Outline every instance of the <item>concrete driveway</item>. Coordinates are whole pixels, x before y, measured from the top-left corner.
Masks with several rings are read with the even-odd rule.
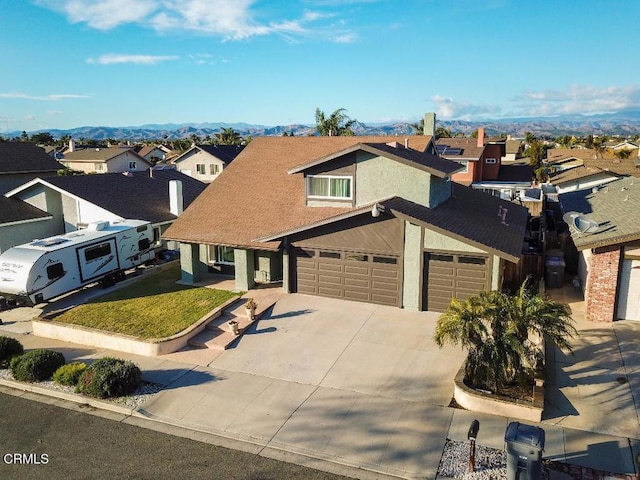
[[[405,311],[394,308],[294,294],[284,296],[275,306],[271,314],[258,322],[233,348],[223,353],[206,368],[196,368],[180,378],[143,407],[149,416],[253,443],[263,455],[281,456],[283,451],[300,458],[311,457],[377,472],[407,477],[434,478],[454,411],[447,407],[452,397],[454,376],[465,358],[460,349],[435,347],[431,339],[438,314]]]

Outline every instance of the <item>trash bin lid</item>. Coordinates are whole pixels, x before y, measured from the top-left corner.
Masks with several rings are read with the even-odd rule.
[[[529,446],[536,447],[541,450],[544,450],[545,440],[545,432],[542,428],[523,424],[516,422],[511,422],[508,426],[505,435],[505,442],[514,442]]]

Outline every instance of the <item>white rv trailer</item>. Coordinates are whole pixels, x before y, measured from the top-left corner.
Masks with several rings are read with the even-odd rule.
[[[124,276],[124,271],[154,258],[153,239],[153,230],[149,222],[138,220],[124,220],[111,222],[106,221],[92,223],[86,228],[69,233],[38,240],[8,249],[0,257],[0,292],[25,297],[35,304],[45,301],[97,281],[111,284]]]

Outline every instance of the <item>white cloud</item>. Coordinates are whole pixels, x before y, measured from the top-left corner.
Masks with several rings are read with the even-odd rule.
[[[599,87],[584,85],[573,85],[565,90],[554,90],[530,91],[524,93],[521,98],[513,99],[517,109],[526,112],[526,116],[572,114],[584,114],[606,112],[611,112],[640,107],[640,85]]]
[[[354,33],[346,33],[335,37],[334,41],[337,43],[354,43],[358,38],[358,36]]]
[[[176,60],[180,57],[167,55],[163,56],[143,55],[110,54],[106,54],[99,57],[87,59],[87,63],[104,65],[123,64],[154,65],[160,62]]]
[[[30,95],[23,93],[17,93],[0,93],[0,98],[13,99],[35,100],[42,101],[55,101],[69,99],[80,99],[91,98],[87,95],[65,94],[52,94],[44,96],[40,96]]]
[[[122,25],[130,24],[153,29],[159,32],[189,31],[221,37],[225,40],[240,40],[258,36],[280,34],[287,38],[291,35],[316,35],[324,39],[333,39],[338,36],[342,42],[355,40],[355,35],[346,32],[328,34],[326,25],[317,27],[318,22],[336,16],[331,12],[323,12],[312,10],[303,11],[298,18],[280,18],[269,20],[256,19],[257,12],[252,8],[257,0],[102,0],[98,2],[94,0],[35,0],[38,5],[63,13],[71,23],[86,23],[89,27],[101,30],[109,30]],[[344,2],[323,5],[341,6]],[[315,24],[315,28],[311,29],[311,24]]]
[[[435,111],[439,118],[448,119],[456,119],[470,121],[475,119],[484,118],[488,116],[497,116],[501,111],[500,107],[492,105],[482,105],[461,101],[457,101],[450,97],[446,97],[439,95],[434,95],[431,99],[435,107]]]

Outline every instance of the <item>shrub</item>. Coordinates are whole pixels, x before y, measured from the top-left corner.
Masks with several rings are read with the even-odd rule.
[[[17,340],[11,337],[4,336],[0,336],[0,367],[6,367],[11,359],[12,357],[24,354],[24,349],[21,343]]]
[[[61,366],[57,369],[53,375],[53,380],[57,383],[62,385],[73,386],[77,385],[80,377],[87,367],[86,363],[78,362],[74,362],[69,364]]]
[[[37,349],[13,358],[10,363],[10,370],[16,380],[30,382],[41,381],[50,378],[55,371],[60,367],[66,363],[64,357],[60,352],[44,349]]]
[[[98,360],[87,368],[81,375],[76,388],[77,392],[100,398],[114,397],[128,395],[134,392],[139,387],[142,378],[142,374],[139,368],[131,362],[110,357],[105,357]]]

